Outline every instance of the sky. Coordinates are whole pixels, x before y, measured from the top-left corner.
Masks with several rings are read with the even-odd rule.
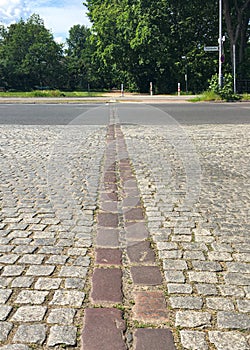
[[[0,24],[7,26],[18,21],[22,18],[25,20],[31,15],[35,13],[40,15],[40,17],[44,20],[45,26],[48,29],[52,32],[56,41],[62,43],[68,36],[69,29],[74,25],[78,24],[82,25],[91,26],[86,14],[86,9],[83,4],[83,0],[0,0]]]

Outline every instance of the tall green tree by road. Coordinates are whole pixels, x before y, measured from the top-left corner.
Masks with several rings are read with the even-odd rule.
[[[174,91],[179,80],[183,78],[187,62],[192,86],[195,90],[203,89],[205,81],[214,73],[214,59],[204,54],[203,46],[217,39],[216,21],[218,20],[215,8],[215,0],[207,3],[196,0],[192,0],[187,4],[182,1],[164,0],[139,0],[108,1],[90,0],[86,2],[89,12],[89,17],[93,24],[93,35],[97,41],[97,49],[96,53],[103,65],[112,69],[120,79],[127,79],[127,84],[138,87],[142,91],[148,91],[150,80],[154,83],[157,91],[164,92]],[[182,56],[187,57],[187,61],[182,62]]]
[[[70,29],[69,33],[69,37],[67,40],[66,58],[67,72],[68,79],[67,82],[67,87],[72,90],[75,89],[87,89],[88,84],[91,79],[90,75],[91,59],[93,52],[94,51],[90,50],[91,46],[89,42],[90,34],[90,29],[85,26],[75,25]]]
[[[0,44],[0,65],[2,73],[1,80],[1,85],[6,85],[10,88],[19,89],[30,89],[36,86],[46,86],[55,87],[61,84],[64,75],[62,69],[63,53],[62,46],[55,42],[51,33],[45,28],[43,20],[39,16],[34,14],[26,22],[22,19],[17,23],[10,25],[7,29],[2,27],[0,33],[1,37]]]
[[[168,18],[171,28],[170,34],[171,40],[168,50],[173,50],[175,57],[175,64],[177,79],[182,82],[182,86],[185,84],[184,79],[186,73],[188,80],[188,90],[198,92],[206,89],[207,81],[217,70],[217,63],[218,57],[217,53],[208,53],[204,52],[204,46],[212,46],[217,45],[218,33],[218,0],[203,1],[197,0],[193,0],[186,2],[179,0],[168,0],[170,11],[170,15]]]
[[[109,76],[110,84],[118,84],[123,82],[132,89],[138,88],[142,91],[148,91],[150,81],[154,82],[164,76],[166,77],[171,65],[169,61],[169,55],[166,49],[166,44],[165,27],[168,26],[166,19],[166,1],[161,0],[141,1],[128,0],[120,1],[105,1],[91,0],[86,2],[89,12],[89,17],[93,24],[92,30],[96,43],[96,56],[100,63],[100,74],[105,74],[109,71]]]
[[[249,22],[250,16],[250,0],[223,0],[224,13],[227,31],[230,43],[230,47],[231,63],[233,60],[233,44],[236,48],[236,52],[237,62],[241,69],[239,70],[244,77],[244,66],[247,68],[248,65],[248,74],[249,76],[250,64],[249,40],[250,32]]]
[[[194,91],[200,91],[207,87],[207,80],[217,71],[218,61],[218,53],[204,53],[204,46],[216,46],[218,41],[218,10],[219,0],[204,1],[198,0],[191,0],[187,2],[180,0],[98,0],[87,0],[86,4],[93,27],[92,35],[96,41],[96,55],[100,62],[100,74],[110,73],[110,78],[114,81],[121,79],[125,80],[128,85],[136,86],[142,91],[148,90],[149,81],[153,81],[158,91],[174,91],[178,80],[183,82],[184,73],[188,72],[189,88]],[[223,0],[224,6],[225,21],[231,46],[234,41],[238,41],[239,62],[243,62],[246,53],[249,36],[249,0]],[[229,67],[231,62],[227,61]],[[229,42],[225,46],[226,50]],[[185,56],[185,61],[181,58]]]

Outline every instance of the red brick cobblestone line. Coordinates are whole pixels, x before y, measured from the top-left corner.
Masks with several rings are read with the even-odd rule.
[[[148,239],[149,234],[146,225],[143,205],[141,201],[136,179],[131,166],[123,134],[120,125],[108,125],[106,148],[100,190],[99,210],[97,216],[97,231],[94,267],[90,297],[91,305],[85,310],[84,325],[82,336],[82,350],[124,350],[128,349],[139,350],[175,350],[175,347],[172,334],[166,325],[169,320],[165,298],[162,286],[162,277],[160,269],[157,265],[154,251]],[[126,337],[126,331],[127,325],[125,319],[129,317],[122,312],[124,303],[123,284],[123,275],[124,271],[123,260],[124,253],[126,255],[132,283],[131,289],[134,305],[130,311],[130,325],[135,324],[132,328],[133,335],[130,343]],[[126,243],[122,248],[120,238],[123,231]]]

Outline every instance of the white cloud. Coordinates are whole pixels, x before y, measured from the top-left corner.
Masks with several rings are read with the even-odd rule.
[[[8,25],[22,19],[20,18],[26,19],[33,13],[39,14],[44,21],[45,27],[51,31],[58,42],[63,42],[68,35],[69,30],[72,26],[77,24],[90,26],[90,23],[86,15],[86,10],[82,3],[82,0],[35,0],[0,0],[0,24]]]
[[[63,8],[59,7],[41,7],[33,9],[44,19],[46,28],[50,29],[55,34],[59,34],[68,33],[69,29],[74,25],[78,24],[85,25],[89,25],[89,22],[86,16],[85,10],[83,6],[72,6],[70,5]]]
[[[0,0],[0,23],[8,25],[18,20],[20,20],[20,18],[25,18],[30,15],[30,11],[25,0]]]

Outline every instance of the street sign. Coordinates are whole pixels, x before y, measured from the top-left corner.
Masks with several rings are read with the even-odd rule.
[[[219,51],[219,47],[217,46],[205,46],[204,49],[204,51],[208,52],[212,52]]]

